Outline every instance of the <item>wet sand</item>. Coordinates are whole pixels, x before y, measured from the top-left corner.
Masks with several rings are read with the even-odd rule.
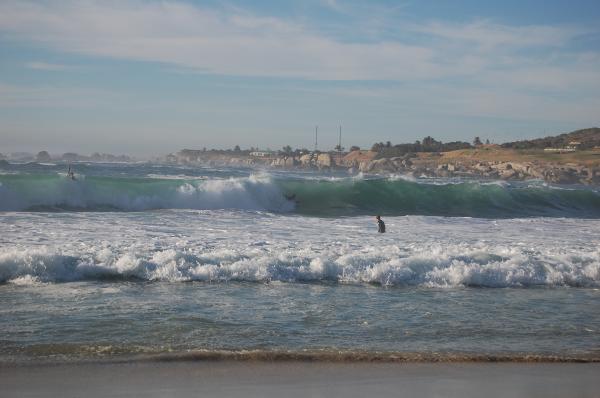
[[[600,363],[379,363],[243,362],[219,361],[153,362],[40,365],[0,365],[0,395],[5,398],[12,397],[198,397],[340,397],[390,396],[423,397],[596,397],[600,396]]]

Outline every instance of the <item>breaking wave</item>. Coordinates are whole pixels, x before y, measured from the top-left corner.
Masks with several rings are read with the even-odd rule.
[[[555,287],[559,286],[582,287],[600,287],[600,251],[572,254],[532,253],[519,249],[499,247],[490,252],[458,246],[427,248],[409,253],[395,246],[374,249],[363,248],[344,252],[333,250],[317,253],[301,249],[276,253],[252,249],[223,248],[203,252],[175,249],[136,252],[131,249],[115,251],[105,247],[81,254],[65,253],[52,248],[10,249],[0,250],[0,282],[24,285],[40,283],[88,280],[127,280],[180,282],[199,281],[215,283],[236,282],[258,282],[368,284],[387,286],[416,286],[433,288],[456,287]]]
[[[194,179],[184,180],[179,179],[92,177],[80,177],[74,181],[59,175],[23,175],[5,179],[0,184],[0,211],[51,211],[56,210],[79,211],[137,211],[174,208],[185,209],[230,209],[263,210],[281,212],[293,210],[293,203],[286,199],[268,176],[252,176],[244,178],[215,179],[205,180]]]
[[[321,179],[273,177],[268,175],[252,175],[248,177],[214,178],[194,177],[161,178],[154,175],[150,178],[122,178],[102,176],[79,177],[75,182],[60,175],[19,174],[15,175],[0,175],[0,211],[139,211],[159,209],[236,209],[278,212],[294,212],[305,215],[322,216],[347,216],[371,214],[453,216],[491,218],[538,217],[565,217],[600,218],[600,193],[588,187],[571,187],[567,189],[540,184],[479,181],[424,181],[394,177],[385,179],[351,178]]]

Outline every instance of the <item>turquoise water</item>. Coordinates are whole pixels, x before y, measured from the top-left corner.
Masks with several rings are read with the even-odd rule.
[[[600,194],[596,187],[549,185],[539,181],[517,182],[434,179],[416,179],[403,176],[382,177],[361,175],[353,177],[341,174],[320,175],[308,173],[263,172],[245,169],[192,168],[179,166],[77,164],[77,180],[66,178],[64,164],[42,165],[32,163],[21,165],[9,165],[0,170],[0,211],[140,211],[162,209],[228,209],[263,210],[278,213],[294,213],[307,216],[332,217],[381,214],[390,216],[411,215],[494,218],[537,217],[561,217],[600,218]]]
[[[151,356],[180,358],[195,352],[218,358],[231,352],[252,357],[272,353],[310,353],[314,361],[343,351],[347,360],[383,355],[440,359],[501,357],[512,361],[531,357],[600,360],[600,222],[596,208],[597,192],[591,187],[558,187],[535,183],[387,178],[146,165],[76,165],[77,181],[66,179],[63,165],[9,165],[0,175],[0,271],[0,362],[53,360],[128,359]],[[383,213],[388,233],[377,235],[373,212]],[[294,201],[284,198],[294,192]]]

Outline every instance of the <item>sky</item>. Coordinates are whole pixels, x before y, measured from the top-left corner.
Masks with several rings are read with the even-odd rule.
[[[250,148],[313,148],[315,126],[319,125],[319,150],[334,148],[342,125],[343,145],[368,148],[376,141],[411,142],[429,135],[445,142],[459,140],[471,141],[475,135],[497,143],[560,133],[600,125],[600,2],[596,0],[565,1],[385,0],[224,1],[160,0],[0,0],[0,153],[47,150],[57,154],[69,151],[85,154],[101,152],[139,156],[161,155],[184,148]]]

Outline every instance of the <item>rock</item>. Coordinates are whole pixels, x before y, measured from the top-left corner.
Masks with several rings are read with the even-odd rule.
[[[366,171],[371,172],[377,173],[388,172],[396,172],[397,168],[391,160],[386,158],[371,161]]]
[[[299,160],[302,165],[310,165],[312,162],[312,155],[310,154],[305,154],[300,157]]]
[[[332,159],[330,154],[326,153],[319,153],[317,157],[316,163],[318,167],[331,167],[332,165]]]

